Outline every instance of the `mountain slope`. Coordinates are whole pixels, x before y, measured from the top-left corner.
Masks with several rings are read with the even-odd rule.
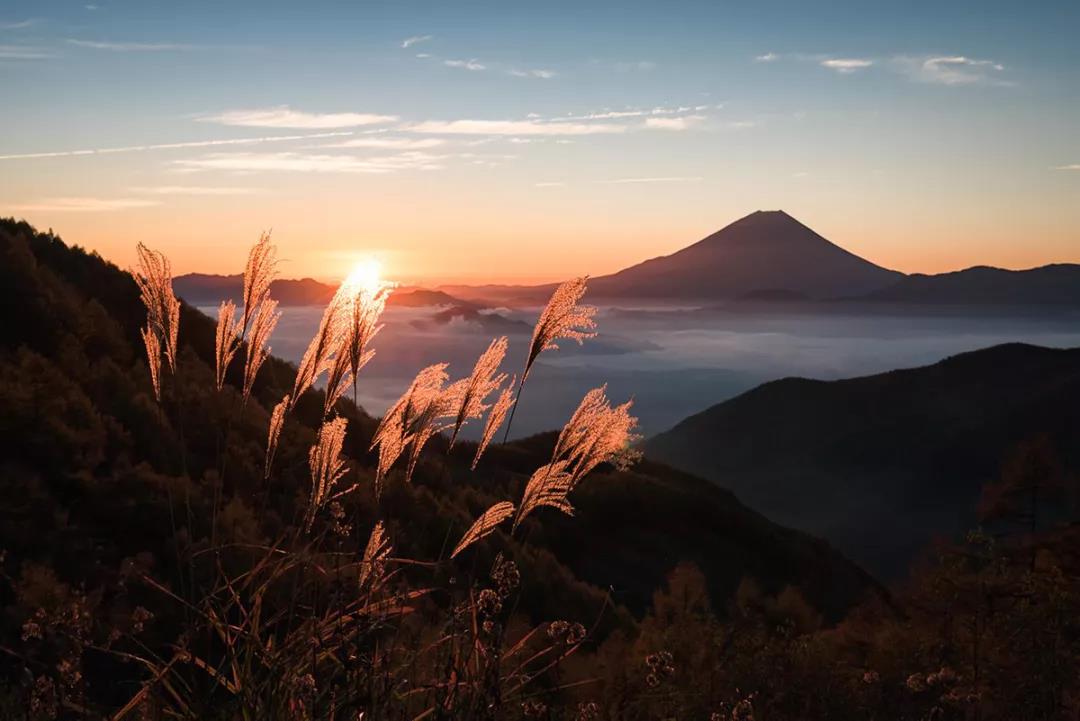
[[[782,211],[757,211],[731,224],[702,240],[671,255],[652,259],[610,275],[592,279],[589,291],[593,297],[710,298],[728,298],[761,291],[788,291],[816,298],[828,298],[865,293],[885,287],[902,277],[899,273],[875,265],[838,247]]]
[[[775,520],[828,538],[849,555],[879,573],[896,574],[936,534],[956,534],[976,526],[975,508],[982,485],[997,478],[1002,460],[1015,444],[1038,433],[1050,434],[1067,467],[1080,468],[1080,349],[1056,350],[1016,344],[999,346],[953,357],[931,366],[833,382],[790,378],[766,384],[687,419],[643,444],[648,456],[711,479],[734,492],[741,500]]]
[[[174,290],[178,297],[195,306],[215,306],[223,300],[231,300],[242,306],[243,281],[242,274],[223,275],[192,273],[176,277],[174,281]],[[271,294],[283,306],[305,306],[326,304],[337,290],[335,285],[320,282],[310,278],[296,279],[278,279],[272,281]],[[388,304],[406,307],[449,306],[472,306],[442,291],[419,288],[400,288],[392,295]]]
[[[991,306],[1010,305],[1063,305],[1080,306],[1080,264],[1054,264],[1025,270],[1017,271],[981,266],[954,272],[933,275],[913,274],[900,279],[894,284],[867,294],[862,299],[867,300],[910,304],[919,304]]]
[[[223,533],[249,544],[277,536],[297,520],[308,492],[307,452],[321,416],[321,392],[305,394],[283,433],[270,486],[263,482],[262,467],[269,408],[292,386],[294,367],[271,357],[256,381],[252,401],[241,409],[235,390],[239,368],[231,369],[224,394],[213,389],[214,324],[186,303],[181,314],[179,371],[165,379],[164,404],[154,403],[138,329],[146,319],[133,278],[99,258],[14,221],[0,221],[0,457],[0,495],[17,501],[0,507],[0,542],[10,564],[43,566],[65,583],[110,594],[123,565],[143,553],[164,583],[176,577],[174,543],[201,545],[212,531],[206,523],[216,494],[222,494]],[[630,472],[599,468],[573,496],[580,513],[570,520],[543,512],[542,523],[529,519],[528,546],[496,534],[486,546],[501,547],[519,559],[527,586],[521,607],[536,617],[592,617],[609,586],[620,609],[610,622],[623,622],[646,609],[653,592],[680,559],[693,559],[706,571],[717,608],[723,610],[742,577],[753,577],[771,594],[793,585],[830,619],[837,619],[877,584],[824,542],[770,522],[712,484],[656,464],[644,464]],[[461,443],[447,456],[445,438],[432,439],[409,486],[393,475],[381,502],[398,549],[419,558],[438,558],[482,510],[507,497],[519,497],[530,472],[545,461],[554,438],[550,434],[490,449],[476,473],[469,472],[473,444]],[[370,492],[374,459],[367,452],[375,421],[345,402],[340,410],[350,420],[345,452],[362,491],[346,509],[349,518],[369,529],[376,501]],[[171,518],[171,498],[185,499],[182,519]],[[218,464],[225,431],[228,463]],[[19,630],[0,627],[0,641]]]

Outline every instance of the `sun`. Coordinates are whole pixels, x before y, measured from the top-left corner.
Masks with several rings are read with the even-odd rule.
[[[374,295],[386,284],[382,278],[382,265],[377,259],[371,258],[357,262],[344,281],[345,285],[357,292],[361,292],[370,295]]]

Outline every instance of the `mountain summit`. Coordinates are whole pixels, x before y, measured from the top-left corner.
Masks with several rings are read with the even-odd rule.
[[[734,222],[711,235],[673,254],[648,260],[608,276],[595,278],[589,283],[592,296],[674,298],[728,298],[760,293],[781,292],[815,298],[830,298],[863,294],[886,287],[904,276],[900,273],[882,268],[839,247],[781,210],[755,212]]]

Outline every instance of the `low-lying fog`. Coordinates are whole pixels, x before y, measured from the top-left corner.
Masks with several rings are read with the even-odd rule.
[[[633,397],[642,435],[664,431],[681,419],[766,381],[788,376],[835,379],[928,364],[953,354],[1007,342],[1021,342],[1054,347],[1080,347],[1080,313],[1032,311],[991,316],[981,313],[918,311],[857,313],[832,311],[819,313],[777,309],[698,311],[685,309],[633,310],[605,307],[597,314],[598,336],[580,347],[572,341],[561,341],[559,350],[545,352],[531,371],[510,435],[519,436],[560,427],[586,391],[605,382],[613,402]],[[519,374],[538,309],[507,310],[467,320],[457,317],[443,324],[434,319],[439,309],[389,307],[383,317],[385,326],[374,342],[375,358],[360,374],[358,388],[360,405],[377,417],[403,392],[420,367],[448,361],[452,379],[467,374],[492,337],[508,334],[511,347],[503,370]],[[301,357],[321,318],[321,307],[287,307],[270,343],[274,354],[296,362]],[[202,309],[215,318],[216,309]],[[469,437],[478,431],[474,421]]]

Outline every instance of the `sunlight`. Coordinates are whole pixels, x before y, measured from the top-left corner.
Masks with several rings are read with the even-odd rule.
[[[376,258],[369,258],[357,262],[343,283],[356,291],[369,295],[373,295],[386,284],[382,277],[382,264]]]

